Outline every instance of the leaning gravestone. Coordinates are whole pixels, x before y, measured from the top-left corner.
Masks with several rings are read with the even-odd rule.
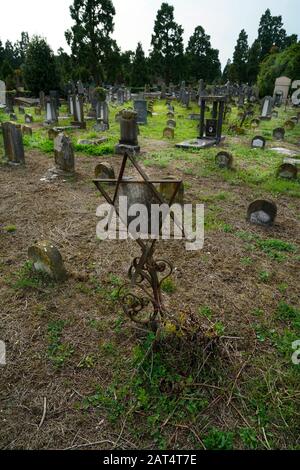
[[[95,177],[95,178],[100,179],[105,179],[114,180],[115,178],[115,173],[113,167],[108,163],[101,163],[96,166],[94,171]]]
[[[271,202],[263,200],[257,200],[250,205],[248,209],[247,216],[247,220],[251,223],[256,225],[269,226],[273,225],[277,215],[277,208],[275,204]]]
[[[4,158],[8,164],[15,165],[20,165],[25,164],[25,158],[21,126],[17,124],[10,122],[2,123],[2,128],[4,144],[5,154]]]
[[[62,257],[58,249],[51,242],[47,241],[41,241],[32,246],[28,250],[28,255],[33,264],[36,271],[46,274],[56,281],[62,281],[66,280],[67,276],[67,272],[64,265]]]
[[[218,153],[215,160],[216,161],[216,165],[221,169],[232,169],[233,162],[233,158],[231,154],[227,152],[223,151],[222,151]]]
[[[73,95],[73,112],[74,120],[71,124],[74,126],[78,126],[82,129],[86,129],[86,123],[84,119],[83,98],[83,96],[79,95]]]
[[[281,128],[277,128],[273,130],[273,138],[277,140],[284,140],[285,136],[285,129],[280,127]]]
[[[137,123],[142,125],[146,125],[147,123],[147,101],[145,100],[135,100],[134,103],[134,109],[137,114]]]
[[[6,108],[6,86],[4,81],[0,80],[0,109],[2,108]]]
[[[277,174],[278,177],[286,179],[296,179],[297,177],[298,171],[297,166],[290,163],[283,163],[279,168]]]
[[[75,162],[73,146],[70,139],[61,132],[56,138],[54,142],[55,161],[57,169],[62,172],[68,174],[73,174],[75,170]]]
[[[266,96],[263,101],[261,112],[261,116],[260,119],[267,120],[271,119],[273,105],[273,101],[272,97],[268,96]]]
[[[264,149],[266,144],[266,141],[264,137],[260,136],[255,136],[252,141],[251,146],[253,148],[257,148]]]

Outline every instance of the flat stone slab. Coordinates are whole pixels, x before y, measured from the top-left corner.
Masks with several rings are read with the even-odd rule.
[[[285,158],[283,161],[283,163],[288,164],[294,165],[300,168],[300,156],[299,159],[289,158]]]
[[[97,139],[82,139],[78,140],[77,144],[80,145],[99,145],[103,143],[108,141],[108,138],[104,137]]]
[[[297,155],[298,154],[294,151],[286,148],[277,147],[273,147],[275,148],[271,148],[269,149],[278,153],[292,157]]]
[[[193,140],[186,141],[176,144],[177,149],[178,148],[189,149],[202,149],[210,147],[211,147],[218,144],[217,143],[216,139],[191,139]],[[225,137],[222,137],[221,141],[225,141]]]

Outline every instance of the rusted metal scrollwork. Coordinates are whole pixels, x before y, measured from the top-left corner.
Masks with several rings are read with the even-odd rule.
[[[120,299],[124,312],[132,321],[145,325],[153,325],[159,322],[164,318],[166,311],[163,302],[161,289],[162,283],[173,273],[173,266],[168,260],[154,260],[151,255],[145,262],[141,264],[141,258],[135,258],[130,267],[128,274],[132,289],[138,290],[143,292],[144,296],[139,295],[128,291],[128,285],[126,284],[120,288]]]

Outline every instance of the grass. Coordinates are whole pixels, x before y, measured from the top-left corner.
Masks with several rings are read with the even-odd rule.
[[[64,328],[69,324],[62,320],[58,320],[49,323],[48,328],[48,350],[47,354],[48,358],[51,362],[55,368],[59,368],[63,367],[73,354],[74,350],[70,344],[62,342],[62,336]]]

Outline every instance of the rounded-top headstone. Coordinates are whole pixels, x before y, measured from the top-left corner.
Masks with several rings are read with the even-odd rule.
[[[252,128],[256,128],[260,125],[260,121],[261,122],[259,118],[255,118],[251,120],[251,126]]]
[[[104,163],[101,163],[96,166],[94,171],[96,179],[115,179],[115,173],[113,167],[108,163]]]
[[[291,120],[289,120],[284,123],[284,127],[288,130],[293,130],[295,126],[295,123]]]
[[[273,138],[277,140],[284,140],[285,136],[285,129],[280,127],[281,128],[277,128],[273,130]]]
[[[290,119],[290,121],[294,122],[294,124],[298,124],[299,118],[298,120],[298,116],[292,116]]]
[[[258,225],[265,226],[269,226],[273,225],[277,215],[277,206],[273,203],[269,201],[263,200],[257,200],[250,204],[247,214],[247,221],[253,224]]]
[[[173,127],[166,127],[163,132],[163,137],[171,139],[174,139],[175,136],[174,129]]]
[[[218,153],[215,160],[216,161],[216,165],[221,169],[231,169],[233,164],[233,158],[231,154],[225,151],[222,151]]]
[[[278,177],[288,179],[296,179],[297,177],[298,171],[297,166],[289,163],[283,163],[279,168],[277,174]]]
[[[159,191],[167,204],[169,204],[174,193],[176,189],[177,183],[173,183],[178,179],[174,176],[169,176],[164,178],[164,180],[168,180],[161,183],[160,184],[160,189]],[[184,185],[183,182],[180,186],[173,202],[173,204],[177,203],[178,204],[183,204],[184,202]]]
[[[175,128],[176,126],[176,121],[173,119],[169,119],[167,122],[167,126],[170,127],[171,127]]]
[[[58,249],[54,244],[49,241],[41,241],[28,248],[28,256],[33,262],[35,270],[47,274],[52,278],[58,281],[64,281],[67,277],[67,272],[64,266],[63,260],[61,254]]]
[[[251,146],[253,148],[257,148],[264,149],[266,144],[266,141],[264,137],[260,136],[255,136],[252,141]]]

